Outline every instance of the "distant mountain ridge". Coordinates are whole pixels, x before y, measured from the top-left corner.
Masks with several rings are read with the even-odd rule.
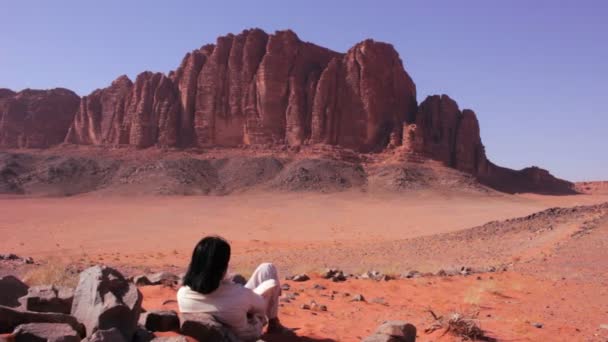
[[[460,110],[456,102],[446,95],[433,95],[418,104],[415,85],[403,66],[402,61],[392,45],[368,39],[357,44],[345,53],[340,53],[300,40],[296,34],[289,30],[268,34],[257,28],[217,38],[216,44],[206,45],[187,54],[178,68],[167,75],[147,71],[139,74],[134,82],[126,76],[120,76],[109,87],[97,90],[81,98],[67,89],[13,91],[0,88],[0,148],[44,148],[63,143],[82,145],[190,148],[259,146],[296,148],[318,144],[330,145],[363,153],[378,152],[399,148],[405,153],[438,160],[448,166],[474,175],[483,183],[505,192],[574,193],[574,184],[554,177],[544,169],[532,168],[516,171],[496,166],[487,159],[479,132],[479,126],[475,113],[469,109]]]

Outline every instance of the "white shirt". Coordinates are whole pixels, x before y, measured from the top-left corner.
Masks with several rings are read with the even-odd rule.
[[[229,280],[223,280],[218,288],[210,294],[204,294],[194,291],[187,286],[182,286],[177,293],[177,298],[179,310],[184,313],[202,312],[213,315],[216,319],[229,326],[234,333],[240,338],[246,340],[255,339],[262,335],[262,330],[265,323],[266,302],[263,297],[252,290],[241,285],[233,283]],[[247,314],[255,318],[248,320]]]

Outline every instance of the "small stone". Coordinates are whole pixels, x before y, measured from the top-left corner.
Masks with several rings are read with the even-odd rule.
[[[413,270],[414,271],[409,271],[405,276],[405,278],[409,279],[413,278],[417,278],[421,276],[421,273],[417,271]]]
[[[385,300],[384,298],[380,297],[376,298],[374,298],[370,301],[373,303],[388,306],[388,304]]]
[[[472,269],[470,267],[462,266],[460,270],[460,274],[464,276],[466,276],[472,273]]]
[[[297,282],[302,282],[310,280],[309,276],[305,274],[300,274],[292,277],[291,280]]]
[[[320,284],[315,284],[313,287],[313,289],[320,290],[325,290],[326,288],[326,287]]]
[[[415,326],[406,322],[402,321],[389,321],[384,323],[378,327],[374,334],[364,339],[363,342],[415,342],[417,332]]]
[[[302,304],[300,307],[301,309],[306,310],[310,310],[311,308],[311,306],[307,304]]]
[[[355,295],[354,295],[352,299],[351,300],[351,301],[356,302],[365,302],[365,299],[363,295],[359,294]]]
[[[282,284],[281,287],[281,289],[284,291],[289,291],[290,289],[290,285],[285,283],[286,284]]]
[[[544,325],[541,323],[535,322],[537,323],[533,323],[533,325],[534,327],[540,329],[541,327],[542,329]]]
[[[281,297],[279,300],[279,302],[284,303],[291,303],[291,300],[289,298],[285,297]]]

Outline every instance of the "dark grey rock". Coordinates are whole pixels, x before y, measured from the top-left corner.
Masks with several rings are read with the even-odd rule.
[[[83,271],[80,275],[79,283],[75,291],[71,314],[85,325],[88,336],[97,330],[118,329],[127,341],[132,339],[136,329],[141,310],[142,295],[134,284],[127,281],[121,273],[111,268],[103,266],[94,266]]]
[[[406,322],[402,321],[389,321],[385,322],[377,328],[374,334],[364,339],[363,342],[388,342],[386,341],[395,342],[415,342],[416,336],[416,330],[415,326]]]
[[[9,275],[0,278],[0,305],[11,307],[18,307],[22,305],[19,301],[19,298],[27,295],[28,291],[28,286],[17,278],[13,276]]]
[[[52,312],[70,314],[74,295],[74,290],[70,288],[50,285],[44,285],[40,286],[36,286],[29,288],[27,295],[20,299],[24,304],[26,310],[40,312]]]
[[[154,333],[150,331],[149,331],[144,327],[140,325],[136,330],[132,341],[135,342],[148,342],[152,341],[155,337]]]
[[[85,333],[85,328],[83,324],[79,323],[75,317],[68,315],[57,313],[45,313],[26,311],[22,311],[17,309],[4,306],[0,306],[0,333],[10,333],[19,325],[31,323],[64,323],[70,325],[74,330],[78,332],[80,336],[84,337]]]
[[[181,322],[181,327],[180,331],[182,335],[188,336],[196,339],[200,341],[235,342],[239,341],[238,340],[231,331],[216,320],[211,315],[203,313],[182,313]]]
[[[143,324],[147,330],[155,332],[178,331],[180,328],[180,321],[177,313],[171,310],[165,311],[157,310],[159,311],[149,311],[144,314]]]
[[[292,281],[298,282],[302,282],[310,280],[310,277],[308,275],[304,274],[298,274],[300,275],[295,275],[292,277],[291,278]]]
[[[20,325],[13,331],[15,342],[79,342],[81,339],[77,332],[68,324],[62,323],[29,323]]]

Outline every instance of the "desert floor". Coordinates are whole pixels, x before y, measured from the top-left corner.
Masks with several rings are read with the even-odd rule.
[[[314,340],[356,341],[367,335],[384,320],[403,319],[416,324],[420,341],[452,340],[438,331],[426,335],[423,330],[432,323],[428,308],[439,314],[458,312],[476,315],[482,327],[498,340],[539,341],[608,341],[608,224],[605,213],[593,213],[557,219],[547,218],[527,224],[526,228],[472,239],[466,230],[491,221],[522,217],[549,208],[596,204],[608,201],[608,195],[550,196],[532,195],[488,195],[418,192],[405,195],[345,192],[336,194],[268,193],[199,197],[106,197],[93,194],[62,198],[38,198],[0,197],[0,251],[30,256],[44,264],[67,265],[109,264],[134,273],[168,270],[178,273],[184,272],[192,248],[202,236],[216,234],[226,237],[233,245],[232,270],[247,275],[258,263],[270,261],[278,265],[283,275],[306,272],[314,278],[304,283],[291,283],[293,291],[302,292],[297,300],[283,305],[281,315],[285,324],[295,329],[299,338],[268,337],[269,341]],[[398,276],[412,270],[434,273],[441,269],[456,269],[462,266],[483,267],[491,266],[506,267],[507,271],[450,277],[429,276],[380,282],[358,279],[336,284],[313,276],[325,267],[335,267],[357,274],[371,269]],[[143,287],[146,308],[174,307],[175,303],[161,304],[175,297],[173,288]],[[328,312],[313,312],[300,309],[299,305],[311,300],[328,305]],[[594,221],[594,228],[579,238],[572,238],[589,221]],[[364,295],[368,302],[352,302],[344,293]],[[323,284],[327,290],[313,290],[313,284]],[[0,273],[11,273],[11,269],[3,268]],[[533,323],[542,323],[542,328],[535,327]]]

